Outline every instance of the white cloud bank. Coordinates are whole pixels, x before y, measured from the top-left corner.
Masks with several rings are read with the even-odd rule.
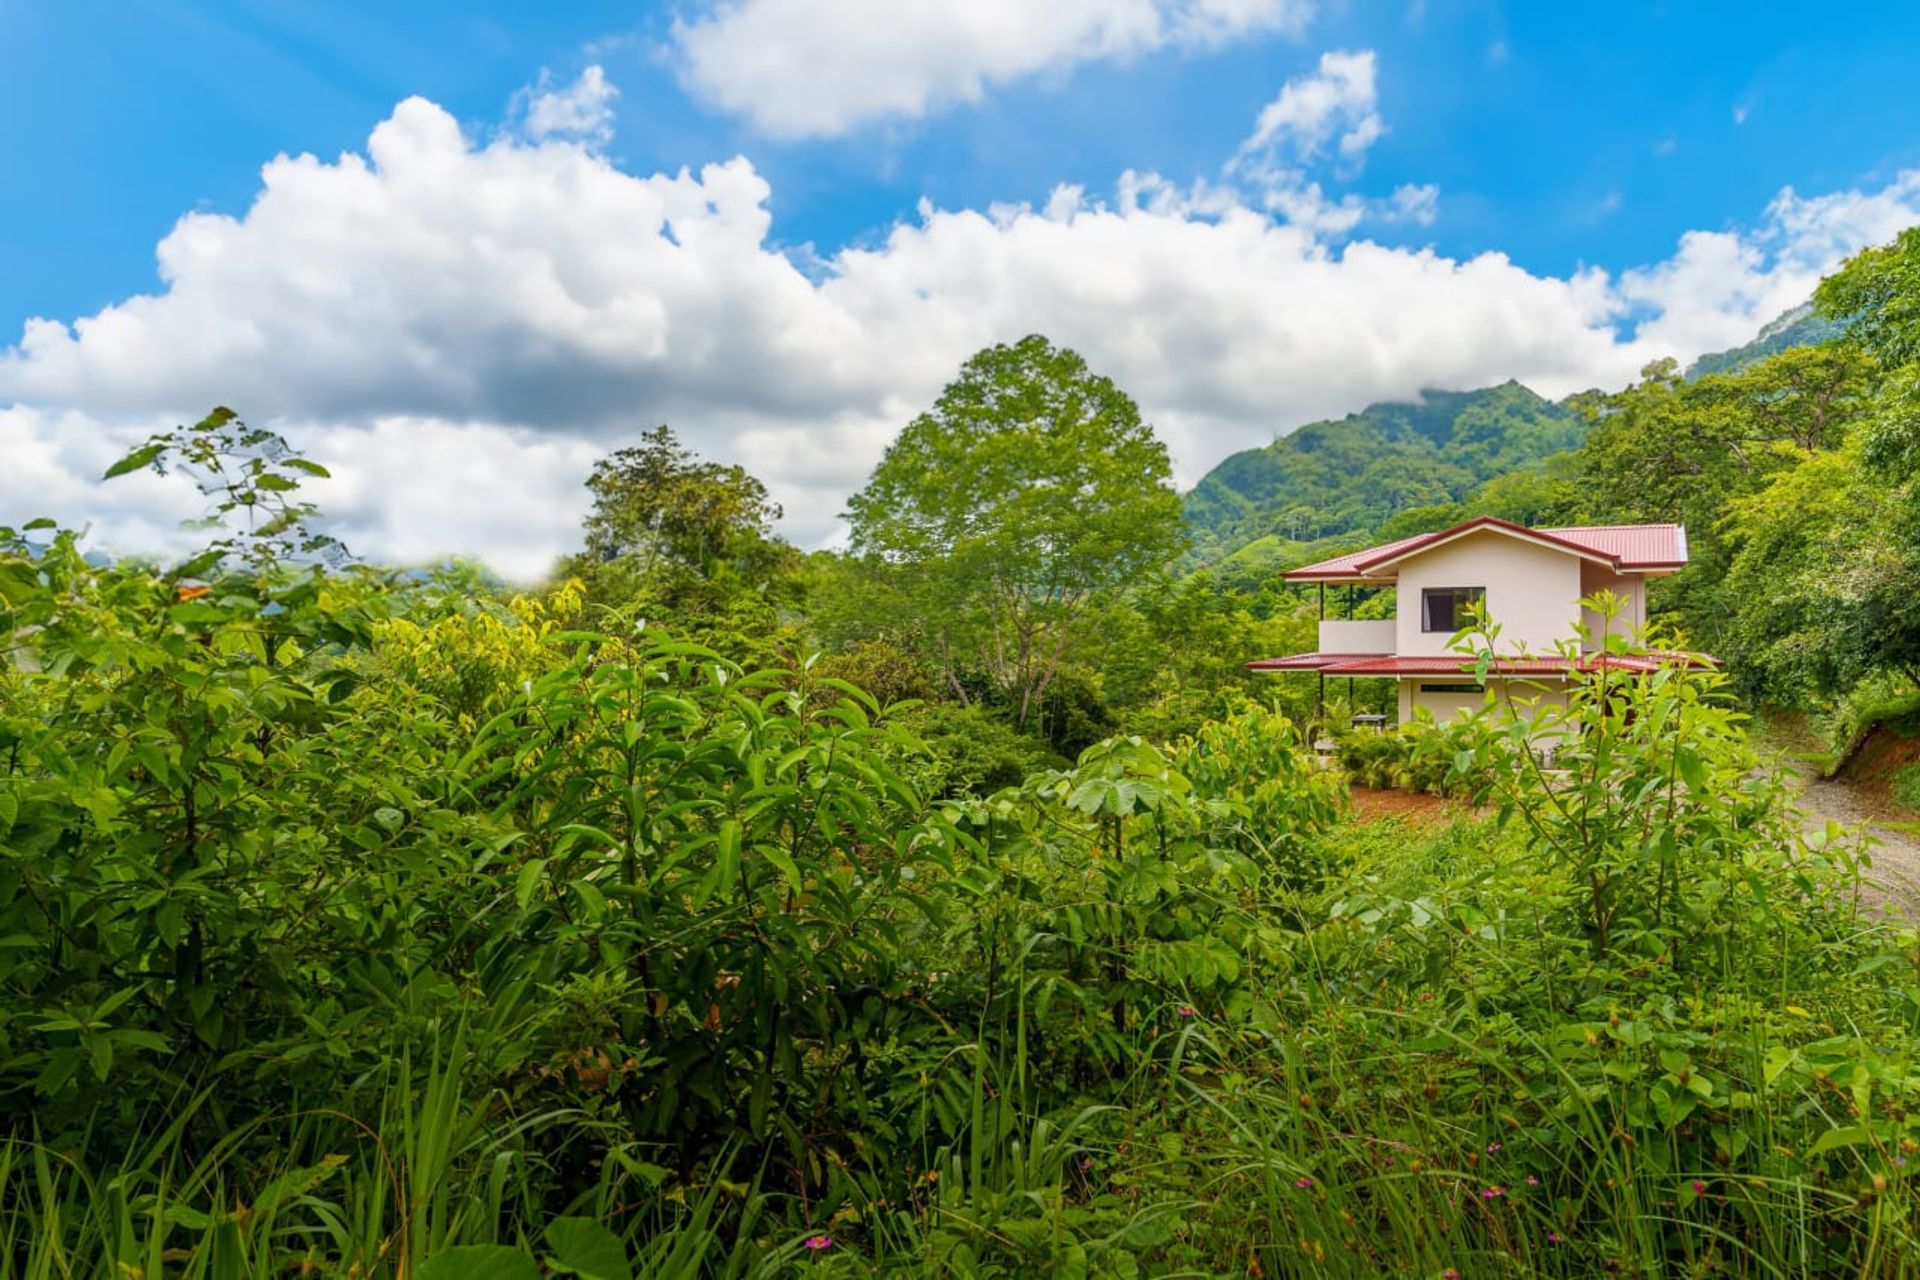
[[[895,433],[978,347],[1038,331],[1077,348],[1142,402],[1189,484],[1222,457],[1305,421],[1432,387],[1473,387],[1516,377],[1548,395],[1627,382],[1647,359],[1736,345],[1807,292],[1842,255],[1920,219],[1920,171],[1878,189],[1808,197],[1783,191],[1749,231],[1688,232],[1671,259],[1622,274],[1533,275],[1495,252],[1462,260],[1360,240],[1341,245],[1218,188],[1195,196],[1131,175],[1111,201],[1063,188],[1043,207],[929,208],[874,246],[844,250],[802,272],[770,242],[769,185],[744,158],[676,174],[631,175],[578,142],[509,136],[477,143],[435,104],[411,98],[375,129],[365,155],[279,157],[264,168],[262,191],[243,217],[190,213],[158,246],[162,287],[70,323],[36,318],[0,357],[0,524],[44,514],[95,525],[100,546],[166,550],[175,520],[198,507],[191,488],[150,477],[94,484],[116,452],[153,429],[224,403],[282,430],[339,476],[313,493],[357,552],[386,560],[475,553],[515,576],[534,576],[573,541],[591,459],[663,420],[706,456],[747,464],[787,507],[789,536],[818,543]]]
[[[716,0],[694,19],[675,22],[673,50],[683,80],[696,94],[776,137],[833,135],[888,118],[914,119],[955,104],[977,101],[988,87],[1094,62],[1124,60],[1165,48],[1210,48],[1256,34],[1300,31],[1311,11],[1310,0]]]

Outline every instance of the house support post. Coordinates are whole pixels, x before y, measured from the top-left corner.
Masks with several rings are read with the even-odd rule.
[[[1320,671],[1318,678],[1317,717],[1324,722],[1326,706],[1324,671]],[[1321,581],[1318,585],[1319,611],[1319,618],[1323,623],[1326,619],[1326,583]],[[1316,634],[1316,650],[1318,646],[1318,638]]]

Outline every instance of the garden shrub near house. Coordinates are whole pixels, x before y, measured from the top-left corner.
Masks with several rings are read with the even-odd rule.
[[[1355,785],[1380,789],[1397,789],[1443,796],[1452,794],[1456,785],[1447,760],[1422,749],[1422,743],[1438,730],[1430,716],[1409,724],[1382,730],[1360,729],[1343,731],[1334,738],[1336,758],[1350,781]]]

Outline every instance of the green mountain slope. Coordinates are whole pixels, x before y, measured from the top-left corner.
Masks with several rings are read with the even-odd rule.
[[[1790,348],[1820,344],[1837,338],[1845,329],[1845,323],[1816,315],[1810,302],[1793,308],[1765,326],[1752,342],[1727,351],[1703,355],[1687,368],[1685,377],[1692,378],[1737,371]]]
[[[1460,500],[1485,480],[1534,464],[1580,443],[1586,426],[1578,416],[1512,380],[1499,386],[1468,392],[1427,391],[1416,401],[1375,404],[1347,418],[1311,423],[1260,448],[1232,455],[1207,475],[1184,499],[1197,560],[1214,563],[1255,542],[1273,539],[1304,543],[1373,527],[1406,508]]]

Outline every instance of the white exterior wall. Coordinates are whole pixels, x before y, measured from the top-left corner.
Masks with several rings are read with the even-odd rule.
[[[1622,600],[1621,608],[1609,624],[1598,611],[1582,609],[1582,621],[1588,631],[1587,649],[1596,650],[1600,648],[1603,629],[1610,629],[1611,633],[1632,636],[1646,625],[1646,580],[1644,574],[1618,574],[1601,565],[1582,561],[1581,566],[1581,597],[1588,597],[1607,589]]]
[[[1481,530],[1406,560],[1398,567],[1396,652],[1403,656],[1448,654],[1449,632],[1422,632],[1422,589],[1445,587],[1484,587],[1485,605],[1491,619],[1501,627],[1499,650],[1505,652],[1553,653],[1556,643],[1572,638],[1579,615],[1583,561],[1580,557],[1490,530]]]
[[[1399,724],[1412,723],[1415,708],[1424,710],[1440,721],[1467,716],[1485,706],[1485,693],[1423,693],[1421,686],[1428,684],[1471,683],[1471,677],[1427,676],[1403,679],[1399,683]],[[1566,692],[1563,682],[1542,679],[1537,681],[1523,680],[1490,680],[1487,687],[1494,693],[1497,706],[1533,707],[1546,703],[1565,706]]]

